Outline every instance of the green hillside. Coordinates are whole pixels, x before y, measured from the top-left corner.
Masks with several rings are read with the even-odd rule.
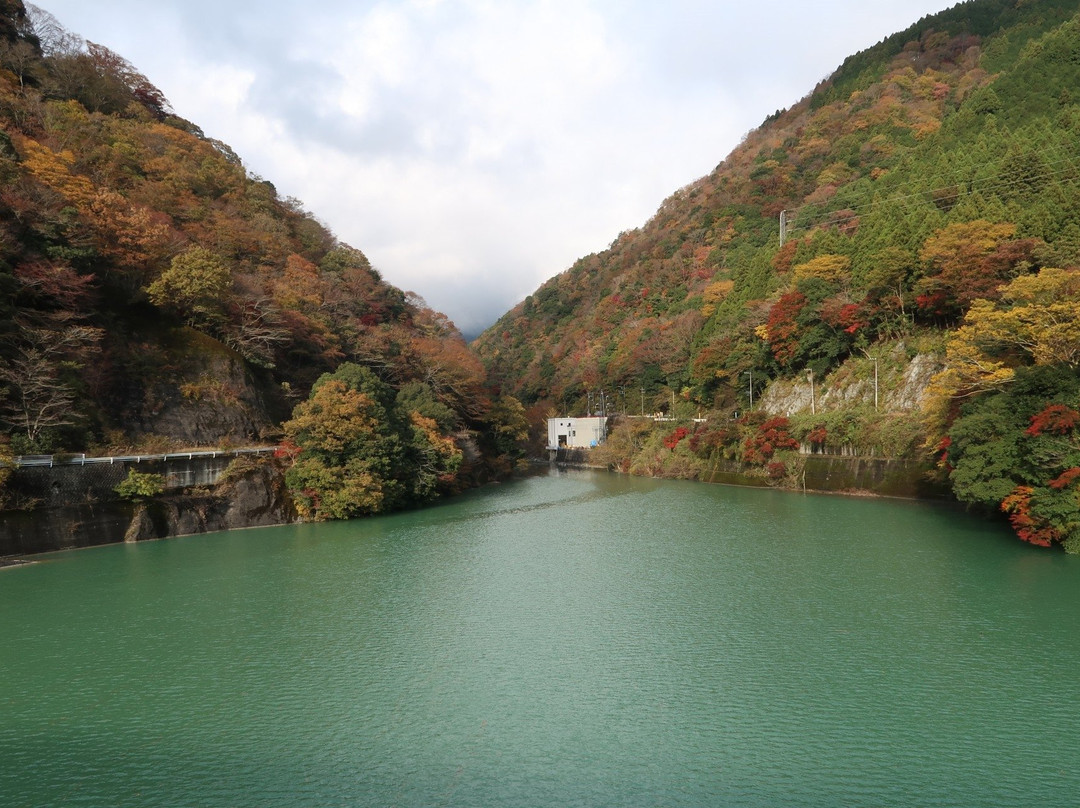
[[[803,100],[770,116],[712,172],[669,197],[649,222],[545,283],[474,343],[495,382],[524,401],[560,411],[585,412],[590,392],[605,390],[619,412],[658,413],[686,420],[676,431],[625,426],[607,448],[609,461],[634,471],[694,476],[721,458],[741,462],[778,481],[790,476],[798,443],[890,456],[913,456],[933,449],[960,499],[990,509],[1005,508],[1022,537],[1040,543],[1080,541],[1080,511],[1073,479],[1080,476],[1080,432],[1074,432],[1080,312],[1080,153],[1080,19],[1075,2],[1056,0],[969,0],[855,55]],[[1012,413],[992,430],[970,427],[993,409]],[[1053,405],[1060,417],[1039,427],[1035,418]],[[751,394],[759,407],[747,415]]]

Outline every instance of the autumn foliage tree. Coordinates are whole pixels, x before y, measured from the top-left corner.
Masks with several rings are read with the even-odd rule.
[[[4,487],[14,469],[14,454],[11,448],[10,442],[4,437],[0,437],[0,507],[6,502],[6,494]]]
[[[745,439],[743,446],[743,462],[754,465],[763,465],[773,460],[775,454],[780,451],[799,449],[798,441],[793,438],[789,431],[790,427],[788,419],[784,417],[775,417],[767,419],[760,423],[751,435]]]
[[[508,462],[515,461],[525,456],[530,435],[530,421],[525,408],[517,398],[507,395],[496,398],[484,419],[490,426],[490,432],[498,451]]]
[[[231,284],[231,274],[228,266],[221,258],[208,249],[196,246],[189,249],[173,258],[169,267],[146,290],[148,296],[153,303],[178,315],[191,325],[208,329],[220,323],[225,295]]]
[[[97,350],[101,335],[101,330],[82,325],[72,324],[58,328],[24,327],[7,361],[0,365],[0,416],[19,433],[21,446],[31,451],[44,448],[40,442],[46,431],[73,425],[79,417],[76,401],[78,389],[77,373],[89,356]]]
[[[1042,547],[1061,543],[1069,552],[1080,552],[1080,414],[1074,406],[1080,395],[1080,374],[1059,364],[1018,368],[1013,382],[1001,391],[986,394],[967,404],[950,428],[942,463],[947,467],[954,491],[961,500],[984,508],[1004,510],[1019,538]]]
[[[999,288],[1017,275],[1032,268],[1037,241],[1032,239],[1013,240],[1017,227],[1009,223],[994,223],[984,220],[950,224],[927,239],[919,255],[926,267],[926,272],[916,287],[916,305],[923,314],[934,317],[951,318],[963,314],[976,299],[993,300],[999,296]]]
[[[298,406],[292,419],[284,424],[286,437],[301,448],[302,454],[288,471],[286,478],[302,516],[318,519],[337,519],[377,512],[382,508],[384,495],[381,477],[375,469],[387,463],[386,453],[389,448],[381,438],[382,428],[375,413],[375,403],[365,393],[349,388],[342,380],[329,379],[314,390],[310,400]]]
[[[931,431],[940,433],[942,423],[947,419],[950,402],[990,390],[1001,390],[1013,380],[1017,368],[1029,365],[1049,366],[1060,365],[1073,371],[1080,367],[1080,270],[1046,268],[1035,274],[1021,276],[1001,288],[996,301],[976,300],[961,325],[948,339],[945,369],[933,379],[930,390],[931,396],[927,409],[932,421]]]
[[[308,401],[298,404],[291,419],[284,424],[286,438],[300,450],[285,476],[303,516],[320,520],[345,518],[384,511],[429,500],[453,488],[463,460],[463,453],[438,420],[441,412],[430,392],[415,383],[399,392],[368,368],[347,362],[317,382]]]
[[[790,291],[781,296],[770,309],[767,323],[761,332],[767,340],[773,355],[779,364],[785,367],[791,365],[797,356],[800,331],[798,318],[807,304],[806,296],[798,291]]]
[[[1080,553],[1080,412],[1065,404],[1051,404],[1032,417],[1022,440],[1032,480],[1016,486],[1001,502],[1001,509],[1009,514],[1009,520],[1018,536],[1025,541],[1042,546],[1060,542],[1068,552]]]

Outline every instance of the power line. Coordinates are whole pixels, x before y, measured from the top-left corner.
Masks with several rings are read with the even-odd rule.
[[[1056,149],[1053,155],[1059,159],[1043,162],[1043,168],[1050,169],[1057,165],[1063,167],[1055,170],[1045,170],[1029,175],[1016,172],[1000,177],[972,178],[916,192],[885,197],[842,209],[845,215],[838,218],[834,215],[840,211],[819,215],[801,223],[797,222],[798,211],[785,211],[784,232],[787,236],[796,231],[804,231],[823,225],[834,226],[857,219],[866,212],[882,205],[905,204],[913,200],[934,202],[935,194],[944,194],[954,189],[958,190],[952,197],[957,199],[965,193],[988,192],[1003,190],[1017,185],[1049,180],[1058,177],[1075,182],[1080,176],[1080,168],[1072,157],[1063,157]],[[1030,155],[1046,154],[1047,150],[1026,152]],[[910,181],[901,185],[911,187],[916,185],[918,181]],[[943,195],[936,198],[940,200],[951,198]],[[945,179],[940,175],[934,179]]]
[[[1070,166],[1074,171],[1065,170],[1029,175],[1006,181],[972,181],[934,188],[924,192],[886,198],[843,209],[845,216],[837,217],[832,214],[823,214],[800,224],[795,223],[789,218],[786,227],[787,234],[797,231],[805,231],[821,225],[834,226],[857,219],[868,211],[882,205],[897,204],[906,205],[915,199],[932,202],[955,199],[978,192],[982,193],[1001,191],[1017,185],[1049,180],[1058,177],[1063,181],[1072,182],[1080,179],[1080,175],[1070,176],[1078,167]],[[949,193],[955,189],[955,193]]]

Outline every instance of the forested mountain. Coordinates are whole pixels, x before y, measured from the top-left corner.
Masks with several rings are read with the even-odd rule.
[[[122,57],[63,29],[48,13],[17,0],[0,0],[0,422],[5,427],[0,452],[108,451],[277,440],[294,407],[301,405],[285,428],[303,467],[296,477],[313,514],[346,515],[418,499],[455,485],[463,453],[450,437],[468,430],[491,434],[491,412],[510,415],[501,435],[514,435],[515,408],[502,401],[494,409],[483,384],[483,368],[447,318],[385,282],[360,251],[342,243],[296,200],[281,198],[270,182],[248,173],[234,151],[174,114],[161,92]],[[363,484],[362,504],[319,505]],[[382,442],[365,442],[374,428]],[[304,402],[315,385],[322,393]]]
[[[783,451],[800,443],[845,443],[862,452],[909,455],[925,445],[940,450],[941,470],[962,500],[1008,511],[1021,536],[1036,543],[1066,542],[1080,549],[1080,434],[1076,395],[1080,345],[1080,18],[1076,3],[1063,0],[968,0],[850,58],[800,102],[772,115],[709,174],[670,196],[650,221],[548,281],[474,343],[495,381],[528,403],[541,402],[558,410],[585,411],[591,391],[604,390],[619,412],[664,412],[672,416],[709,415],[709,425],[691,425],[652,439],[629,428],[612,438],[624,451],[612,461],[650,473],[686,474],[718,455],[762,466],[762,474],[784,477]],[[806,387],[782,418],[741,414],[768,386],[775,411],[777,390]],[[917,367],[939,369],[920,408],[897,393]],[[831,405],[818,399],[823,389],[834,392]]]

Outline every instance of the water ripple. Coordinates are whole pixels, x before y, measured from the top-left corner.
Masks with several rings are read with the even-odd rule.
[[[1080,566],[1014,544],[961,515],[900,503],[864,502],[582,474],[559,474],[501,487],[428,511],[344,524],[252,531],[63,555],[0,575],[0,801],[6,806],[954,806],[1070,806],[1080,792],[1077,661],[1080,657]]]

